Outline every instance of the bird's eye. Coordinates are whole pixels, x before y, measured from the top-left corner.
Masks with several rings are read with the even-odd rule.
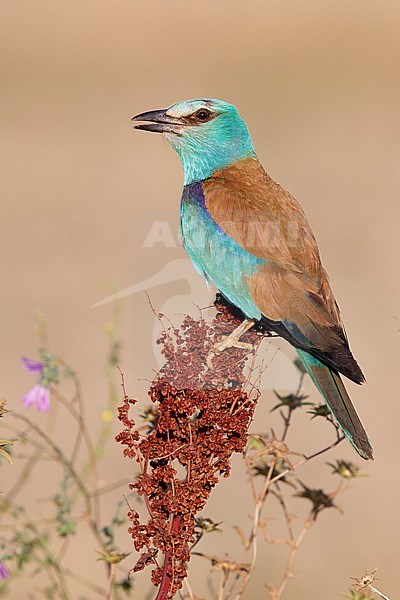
[[[212,114],[209,110],[205,109],[199,109],[194,115],[194,116],[198,121],[205,122],[209,120],[212,115]]]

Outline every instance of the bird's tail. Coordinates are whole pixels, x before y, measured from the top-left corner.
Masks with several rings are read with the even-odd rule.
[[[373,459],[373,451],[367,435],[352,403],[339,374],[332,371],[326,366],[307,352],[297,349],[297,351],[307,371],[323,397],[329,409],[345,435],[361,457],[365,459]]]

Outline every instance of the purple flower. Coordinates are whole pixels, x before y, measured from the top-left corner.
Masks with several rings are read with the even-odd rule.
[[[3,562],[0,562],[0,580],[5,580],[9,577],[10,573],[9,570]]]
[[[44,364],[41,363],[30,359],[26,357],[22,357],[21,359],[23,363],[24,368],[30,372],[31,373],[42,373],[44,368]]]
[[[37,410],[44,412],[50,412],[50,391],[48,387],[45,387],[39,384],[37,384],[26,393],[21,400],[26,409],[28,408],[35,403]]]

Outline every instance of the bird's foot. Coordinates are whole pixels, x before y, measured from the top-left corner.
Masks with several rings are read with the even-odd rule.
[[[232,347],[246,350],[249,352],[254,348],[253,344],[248,343],[239,341],[240,337],[251,328],[255,323],[251,320],[245,320],[230,334],[226,336],[220,341],[215,344],[209,354],[206,362],[209,369],[213,369],[212,361],[218,351],[220,352],[227,349]]]
[[[232,347],[237,348],[243,349],[250,350],[253,348],[253,344],[244,342],[240,342],[239,340],[229,340],[229,336],[227,336],[219,342],[214,345],[213,350],[222,351]]]

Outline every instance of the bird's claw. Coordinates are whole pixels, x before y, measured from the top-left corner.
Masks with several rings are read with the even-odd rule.
[[[206,363],[209,370],[213,368],[212,361],[215,356],[216,356],[217,352],[221,352],[229,348],[238,348],[249,352],[253,350],[254,346],[253,344],[239,341],[238,340],[234,341],[229,337],[231,336],[226,336],[224,339],[214,345],[207,357]]]

